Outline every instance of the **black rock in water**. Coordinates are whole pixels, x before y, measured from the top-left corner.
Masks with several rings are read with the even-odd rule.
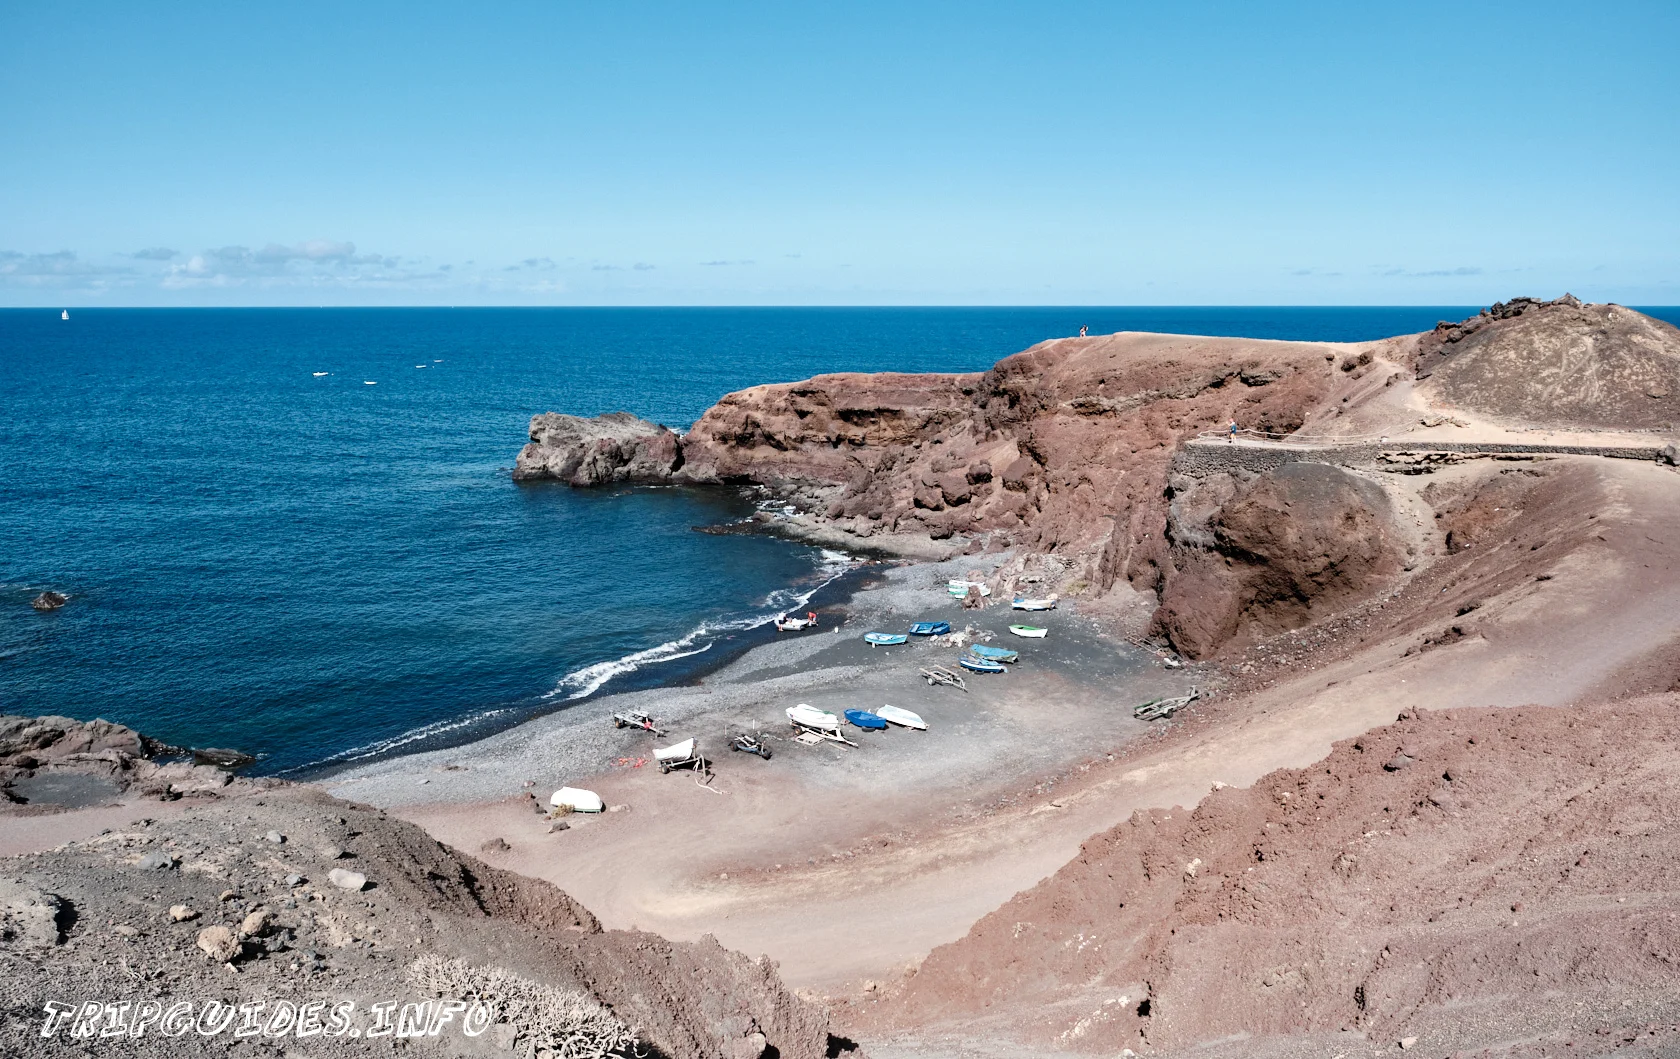
[[[215,748],[191,750],[194,763],[198,765],[210,765],[226,769],[237,769],[251,764],[256,760],[254,756],[236,750]]]
[[[68,601],[68,596],[58,592],[50,590],[41,593],[32,600],[31,605],[37,611],[48,611],[55,610],[65,605]]]

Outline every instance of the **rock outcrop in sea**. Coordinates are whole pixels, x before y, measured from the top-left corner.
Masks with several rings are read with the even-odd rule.
[[[48,590],[40,593],[31,600],[31,605],[35,610],[44,612],[58,609],[64,606],[68,601],[68,596],[53,590]]]
[[[552,413],[534,416],[529,429],[530,442],[517,456],[513,477],[522,480],[553,478],[581,487],[620,483],[655,483],[667,481],[683,466],[683,452],[677,435],[670,429],[621,411],[591,418]]]

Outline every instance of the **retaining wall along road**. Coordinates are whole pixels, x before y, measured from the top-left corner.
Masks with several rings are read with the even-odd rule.
[[[1341,466],[1370,466],[1385,454],[1428,453],[1578,455],[1675,463],[1676,445],[1609,446],[1492,442],[1410,441],[1363,442],[1344,445],[1239,442],[1211,439],[1194,439],[1186,442],[1175,456],[1173,471],[1195,477],[1235,470],[1262,472],[1295,462],[1325,463]]]

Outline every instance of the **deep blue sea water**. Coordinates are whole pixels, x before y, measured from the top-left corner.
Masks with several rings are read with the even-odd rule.
[[[1465,308],[86,310],[62,322],[56,310],[0,310],[0,713],[105,716],[179,745],[234,747],[262,755],[261,771],[281,771],[456,735],[563,705],[589,693],[672,679],[737,650],[752,626],[835,576],[820,551],[771,539],[692,532],[748,513],[749,502],[727,491],[639,490],[580,492],[549,483],[515,485],[507,475],[531,414],[552,409],[586,415],[621,409],[684,428],[726,391],[830,371],[975,371],[1049,336],[1131,329],[1310,340],[1359,340],[1420,330],[1473,311]],[[63,610],[38,615],[27,600],[48,586],[73,596]]]

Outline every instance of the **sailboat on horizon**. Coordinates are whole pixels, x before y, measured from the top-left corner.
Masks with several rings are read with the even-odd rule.
[[[67,309],[61,312],[61,320],[67,321],[70,319],[69,314]]]

